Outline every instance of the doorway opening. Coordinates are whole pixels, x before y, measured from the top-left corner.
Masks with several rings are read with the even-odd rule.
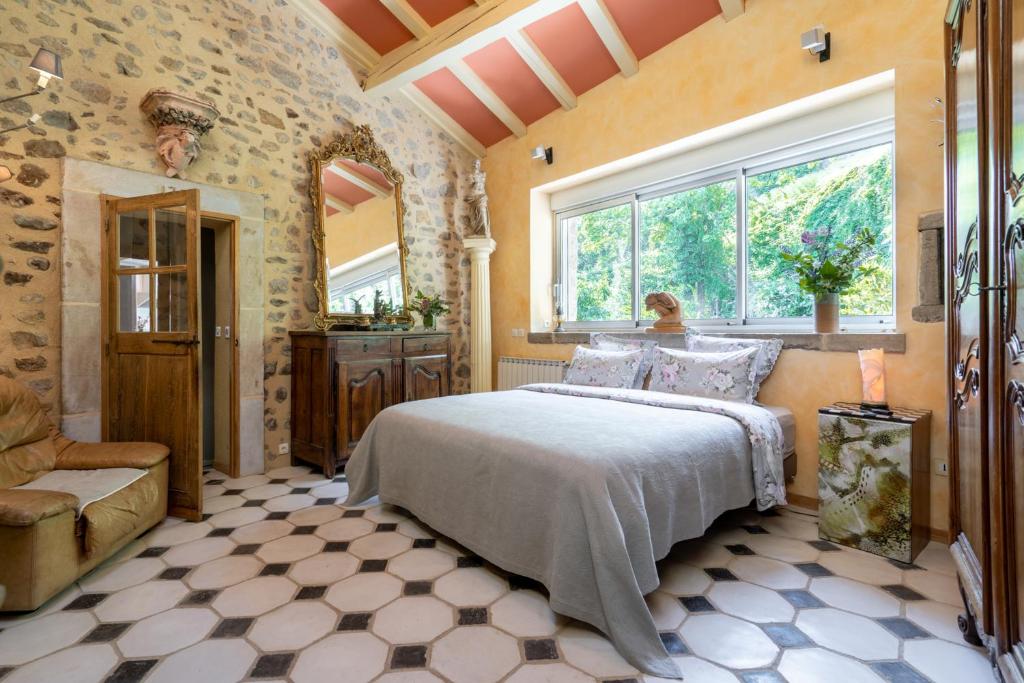
[[[214,468],[232,477],[239,476],[238,446],[236,442],[238,394],[238,353],[235,252],[237,221],[235,217],[207,212],[200,212],[200,297],[201,301],[200,346],[202,353],[202,449],[204,470]]]

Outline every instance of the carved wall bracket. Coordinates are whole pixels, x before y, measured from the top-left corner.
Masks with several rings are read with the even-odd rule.
[[[198,157],[201,152],[199,138],[211,130],[220,114],[213,101],[187,96],[164,89],[153,89],[148,92],[140,104],[140,108],[156,130],[157,152],[167,167],[166,176],[184,177],[184,172]]]

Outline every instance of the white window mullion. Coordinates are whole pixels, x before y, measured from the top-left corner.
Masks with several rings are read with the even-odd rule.
[[[741,326],[745,324],[746,316],[747,254],[746,192],[745,175],[743,167],[736,170],[736,196],[737,200],[736,219],[736,271],[737,269],[735,324]]]
[[[640,223],[639,200],[637,195],[633,195],[631,204],[632,216],[632,277],[633,295],[632,316],[635,326],[639,327],[639,322],[642,315],[641,304],[640,267]]]

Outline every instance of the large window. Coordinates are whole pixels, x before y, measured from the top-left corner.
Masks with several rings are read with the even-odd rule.
[[[875,266],[871,275],[859,279],[853,289],[840,298],[844,324],[891,324],[894,314],[892,237],[893,229],[893,153],[890,135],[790,156],[722,168],[557,213],[559,260],[556,294],[569,327],[641,325],[652,316],[643,309],[643,294],[654,291],[670,291],[681,300],[685,319],[709,325],[806,324],[814,306],[811,296],[801,291],[796,278],[779,255],[781,250],[800,248],[803,233],[810,231],[828,235],[825,248],[841,243],[865,226],[876,235],[876,249],[867,264]]]

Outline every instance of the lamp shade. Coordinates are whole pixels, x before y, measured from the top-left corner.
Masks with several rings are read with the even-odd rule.
[[[8,166],[0,164],[0,183],[10,180],[14,176],[11,170]]]
[[[862,402],[867,405],[876,406],[887,406],[885,380],[885,362],[883,349],[868,349],[858,351],[862,378]]]
[[[45,48],[39,48],[29,67],[43,75],[59,79],[63,78],[61,59],[59,55]]]

